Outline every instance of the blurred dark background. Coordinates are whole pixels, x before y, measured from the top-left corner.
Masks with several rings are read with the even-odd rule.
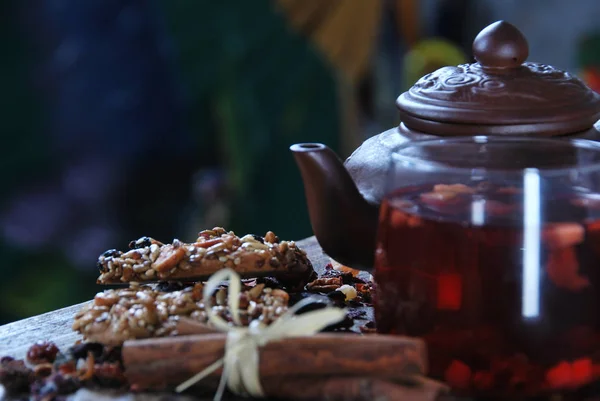
[[[581,75],[593,88],[599,88],[600,44],[598,25],[600,10],[597,0],[472,0],[4,0],[0,2],[0,135],[0,324],[90,299],[100,288],[95,285],[97,256],[108,248],[125,248],[130,240],[146,235],[163,240],[193,240],[199,230],[219,225],[240,233],[275,231],[281,238],[298,239],[311,235],[301,180],[287,147],[295,142],[324,142],[345,158],[366,138],[399,123],[393,100],[423,75],[439,67],[471,61],[471,42],[479,30],[495,20],[505,19],[520,27],[530,42],[530,60],[548,63]]]

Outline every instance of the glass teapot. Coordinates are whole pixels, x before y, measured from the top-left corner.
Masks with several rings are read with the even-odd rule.
[[[421,78],[411,89],[399,96],[396,103],[402,120],[399,126],[368,139],[344,162],[323,144],[296,144],[291,147],[303,179],[312,227],[316,237],[325,252],[341,263],[357,268],[372,269],[373,265],[379,209],[385,193],[385,177],[394,149],[408,142],[433,138],[482,135],[493,136],[558,137],[600,139],[600,132],[593,126],[600,118],[600,97],[575,76],[547,65],[527,62],[528,44],[521,32],[510,23],[499,21],[487,27],[478,34],[472,45],[476,63],[442,68]]]
[[[385,180],[386,195],[381,206],[375,256],[375,283],[374,302],[377,331],[381,333],[414,336],[424,339],[428,349],[430,375],[449,384],[455,394],[510,399],[568,394],[580,400],[597,394],[600,377],[600,185],[600,142],[582,139],[562,139],[507,136],[465,136],[409,142],[395,149]]]

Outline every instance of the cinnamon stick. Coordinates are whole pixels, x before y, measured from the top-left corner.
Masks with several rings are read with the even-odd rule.
[[[265,391],[276,382],[287,377],[321,378],[327,376],[375,376],[380,379],[401,380],[411,375],[426,375],[426,348],[423,341],[418,339],[398,336],[374,335],[365,336],[332,334],[320,334],[308,337],[289,338],[271,342],[260,349],[259,376]],[[161,389],[175,387],[224,356],[226,335],[220,333],[166,338],[138,340],[125,342],[122,353],[126,376],[130,383],[139,389]],[[207,386],[214,386],[222,371],[218,370],[200,384]]]
[[[447,391],[447,387],[440,383],[432,381],[428,381],[416,383],[398,383],[373,377],[335,377],[313,378],[295,378],[291,377],[269,383],[264,390],[268,396],[277,397],[283,399],[298,401],[323,400],[334,401],[434,401]]]
[[[215,334],[220,332],[206,324],[197,321],[186,317],[181,316],[177,320],[176,326],[175,330],[178,336],[196,335],[203,334]]]

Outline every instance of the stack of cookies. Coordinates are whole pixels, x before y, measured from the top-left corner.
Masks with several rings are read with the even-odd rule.
[[[111,345],[118,345],[130,339],[177,335],[177,320],[183,316],[209,325],[203,301],[203,282],[216,272],[224,268],[234,269],[244,280],[240,300],[240,316],[243,324],[247,325],[256,320],[269,324],[288,310],[289,294],[280,288],[301,289],[316,276],[305,252],[292,241],[281,241],[273,232],[269,232],[263,237],[256,235],[238,236],[221,228],[201,231],[195,243],[184,243],[176,239],[168,245],[147,236],[131,242],[127,251],[109,250],[103,253],[98,260],[100,275],[97,282],[104,285],[127,284],[127,288],[111,289],[101,292],[76,315],[73,329],[83,335],[86,340]],[[231,320],[227,304],[228,292],[227,284],[223,284],[213,295],[212,310],[226,319]],[[274,282],[282,285],[268,285]]]

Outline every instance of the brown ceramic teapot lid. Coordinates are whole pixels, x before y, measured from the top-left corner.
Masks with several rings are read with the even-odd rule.
[[[547,65],[527,62],[528,44],[522,33],[515,26],[503,21],[499,21],[482,30],[474,40],[473,49],[476,63],[442,68],[421,78],[410,90],[402,94],[397,100],[402,122],[410,129],[424,133],[439,135],[530,135],[549,136],[575,133],[589,129],[600,117],[600,97],[580,80],[568,73]]]

